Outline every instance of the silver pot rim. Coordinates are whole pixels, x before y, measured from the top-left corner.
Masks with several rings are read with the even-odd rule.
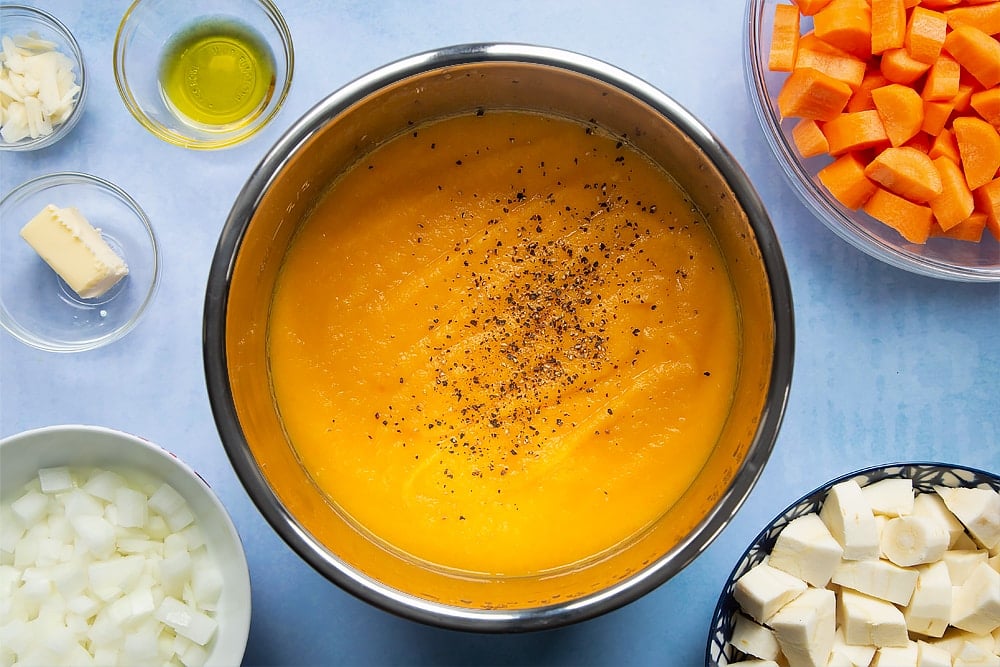
[[[640,598],[668,580],[701,554],[729,523],[754,487],[772,450],[785,410],[791,383],[794,349],[794,322],[791,289],[780,246],[764,206],[745,172],[712,132],[672,98],[636,76],[598,59],[557,48],[521,43],[466,43],[423,52],[389,63],[358,78],[325,97],[295,122],[263,157],[239,193],[222,230],[210,268],[203,312],[203,358],[210,404],[223,445],[236,474],[266,521],[301,558],[337,586],[385,611],[426,624],[456,630],[499,633],[532,631],[563,626],[595,617]],[[559,604],[516,610],[477,610],[432,602],[391,588],[353,569],[312,538],[283,507],[257,466],[238,421],[226,363],[226,310],[236,258],[251,218],[276,175],[301,144],[337,115],[365,96],[407,78],[446,67],[491,62],[536,64],[574,72],[610,85],[639,99],[686,133],[724,177],[745,212],[756,237],[770,285],[774,322],[774,352],[770,383],[753,445],[723,497],[688,536],[647,568],[602,591]]]

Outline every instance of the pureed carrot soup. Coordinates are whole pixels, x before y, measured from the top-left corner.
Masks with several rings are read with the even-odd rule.
[[[627,144],[573,121],[510,110],[449,118],[413,129],[376,149],[335,182],[296,234],[278,278],[269,321],[269,362],[275,400],[291,445],[318,488],[362,529],[394,548],[443,568],[493,575],[518,576],[548,571],[593,558],[650,525],[676,502],[698,473],[720,434],[735,386],[739,343],[735,299],[722,256],[705,221],[667,174]]]

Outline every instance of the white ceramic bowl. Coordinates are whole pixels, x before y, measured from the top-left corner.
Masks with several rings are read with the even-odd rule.
[[[58,466],[103,468],[123,472],[131,470],[166,482],[185,498],[205,538],[208,551],[223,576],[223,588],[215,618],[218,623],[217,633],[209,644],[207,666],[238,665],[242,660],[248,636],[251,613],[251,593],[248,567],[240,538],[224,506],[201,477],[173,454],[142,438],[104,427],[80,425],[59,425],[30,430],[0,440],[0,487],[5,504],[19,497],[24,486],[36,476],[39,469]]]
[[[0,200],[0,325],[21,342],[39,349],[55,352],[76,352],[94,349],[118,340],[134,328],[155,294],[159,278],[159,254],[157,241],[149,219],[137,202],[117,185],[95,176],[72,172],[60,172],[34,178],[17,187]],[[99,228],[105,240],[126,262],[130,272],[105,294],[91,299],[81,298],[57,275],[19,235],[20,229],[48,204],[64,207],[76,207],[93,226]]]
[[[793,520],[803,515],[819,511],[828,492],[834,485],[854,479],[863,487],[886,478],[911,478],[915,491],[922,493],[932,493],[935,486],[988,488],[1000,492],[1000,476],[994,473],[959,465],[933,462],[902,462],[871,467],[851,472],[836,478],[811,491],[787,507],[770,522],[756,537],[741,556],[726,581],[712,619],[705,662],[706,667],[721,667],[748,658],[740,654],[729,644],[739,606],[733,595],[735,583],[740,577],[763,560],[773,547],[781,530]]]
[[[748,0],[744,40],[744,66],[749,96],[767,141],[795,194],[832,232],[853,246],[875,258],[894,266],[925,276],[968,282],[1000,281],[1000,243],[986,230],[979,244],[942,238],[930,238],[926,244],[914,244],[905,240],[893,229],[863,212],[850,210],[832,197],[817,178],[817,172],[832,160],[827,156],[801,159],[792,140],[791,132],[798,119],[781,119],[777,106],[777,96],[787,73],[769,71],[767,62],[771,39],[774,9],[777,4],[788,4],[791,0]],[[811,17],[803,17],[801,31],[811,30]]]
[[[30,151],[53,145],[67,135],[76,125],[82,116],[88,91],[88,82],[86,66],[81,48],[68,28],[54,16],[38,8],[4,3],[0,8],[0,33],[5,36],[14,36],[31,35],[55,43],[58,50],[73,61],[75,74],[80,90],[77,94],[74,107],[68,118],[62,123],[53,128],[52,133],[34,138],[27,137],[18,141],[8,143],[0,140],[0,150],[15,151]]]

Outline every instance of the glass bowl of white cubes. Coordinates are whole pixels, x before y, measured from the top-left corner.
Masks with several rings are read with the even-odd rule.
[[[198,475],[174,455],[142,438],[99,426],[61,425],[27,431],[0,440],[0,598],[5,606],[0,625],[0,664],[166,664],[188,667],[241,664],[249,632],[251,601],[248,567],[240,538],[222,503]]]
[[[756,537],[738,561],[725,584],[713,616],[706,655],[706,666],[773,665],[872,666],[997,664],[1000,654],[1000,475],[960,465],[927,462],[880,465],[843,475],[812,491],[785,509]]]
[[[78,43],[68,28],[56,17],[38,8],[13,4],[2,4],[0,8],[0,117],[0,150],[27,151],[43,148],[56,143],[74,128],[82,116],[88,89],[84,56]]]

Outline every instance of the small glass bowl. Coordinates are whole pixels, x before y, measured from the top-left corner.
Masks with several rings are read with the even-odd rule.
[[[52,15],[40,9],[19,5],[2,4],[0,8],[0,33],[4,36],[34,36],[54,43],[57,49],[72,60],[74,64],[74,71],[80,89],[76,96],[74,107],[68,118],[54,128],[50,134],[34,138],[26,137],[18,141],[9,143],[0,139],[0,150],[13,151],[30,151],[53,145],[68,134],[77,124],[82,116],[88,90],[88,81],[84,57],[81,48],[72,34],[64,24]]]
[[[291,84],[294,62],[292,39],[287,25],[272,0],[135,0],[126,12],[117,31],[114,46],[114,73],[118,89],[126,108],[141,125],[162,140],[186,148],[207,150],[232,146],[253,136],[277,114],[284,102]],[[219,21],[247,27],[265,42],[274,59],[274,84],[261,106],[240,120],[218,125],[203,124],[181,117],[166,99],[160,84],[160,66],[164,51],[172,38],[196,27]]]
[[[819,511],[831,488],[842,482],[853,480],[863,487],[887,478],[910,478],[916,493],[933,493],[935,486],[979,488],[991,489],[1000,492],[1000,476],[994,473],[965,466],[934,462],[900,462],[866,468],[842,475],[809,492],[783,510],[757,535],[737,562],[725,583],[712,618],[705,662],[706,667],[721,667],[742,660],[751,659],[738,652],[730,643],[739,607],[734,595],[736,581],[744,574],[764,560],[773,548],[782,529],[796,518]]]
[[[790,0],[748,0],[744,41],[744,67],[749,96],[768,143],[796,195],[832,232],[855,247],[875,258],[894,266],[925,276],[968,282],[985,282],[1000,281],[1000,243],[986,230],[979,244],[943,238],[931,238],[923,245],[908,242],[893,229],[863,212],[850,210],[834,199],[817,178],[817,172],[832,160],[828,157],[800,158],[790,134],[798,119],[781,119],[775,100],[788,73],[769,71],[767,62],[771,41],[775,6]],[[803,17],[802,32],[811,29],[811,17]]]
[[[20,185],[0,200],[0,325],[21,342],[38,349],[55,352],[77,352],[98,348],[121,338],[133,329],[155,294],[159,277],[159,258],[157,242],[149,219],[134,199],[119,187],[99,177],[75,172],[61,172],[35,178]],[[89,222],[101,231],[103,237],[128,265],[129,273],[103,295],[90,299],[81,298],[48,266],[19,234],[21,228],[48,204],[64,207],[76,207]]]

